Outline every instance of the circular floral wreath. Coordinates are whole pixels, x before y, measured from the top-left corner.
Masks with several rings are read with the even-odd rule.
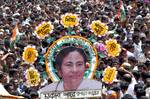
[[[98,55],[96,50],[95,47],[93,47],[92,43],[85,38],[78,36],[65,36],[57,40],[49,47],[47,52],[45,56],[46,70],[48,74],[48,75],[51,79],[53,81],[59,81],[60,79],[56,72],[58,71],[54,68],[55,57],[54,59],[54,57],[58,51],[60,51],[64,45],[65,44],[69,44],[75,46],[81,46],[82,49],[87,52],[87,55],[89,60],[88,60],[90,65],[88,69],[86,70],[84,74],[84,78],[91,78],[89,79],[93,78],[95,70],[96,70],[98,63]]]

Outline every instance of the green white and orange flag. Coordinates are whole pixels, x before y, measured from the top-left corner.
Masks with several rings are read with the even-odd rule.
[[[12,31],[11,41],[15,41],[18,33],[19,33],[18,26],[18,25],[17,23],[15,27]]]
[[[119,18],[121,22],[124,22],[126,19],[126,14],[125,9],[123,3],[123,2],[124,1],[120,0],[120,7],[118,11],[117,17]]]

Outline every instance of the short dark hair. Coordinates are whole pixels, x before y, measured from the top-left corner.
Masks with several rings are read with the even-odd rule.
[[[131,61],[135,63],[137,62],[136,58],[131,56],[131,57],[128,58],[128,61]]]
[[[140,83],[136,84],[135,83],[134,90],[135,94],[136,93],[138,89],[142,88],[141,89],[143,88],[143,85]]]
[[[139,80],[141,76],[141,72],[140,72],[137,70],[133,70],[132,73],[136,79],[137,80]]]
[[[67,47],[61,50],[58,54],[55,59],[55,64],[57,69],[60,70],[61,68],[62,62],[64,58],[65,57],[71,52],[75,51],[79,52],[82,56],[84,60],[84,64],[85,63],[87,62],[87,58],[85,52],[84,53],[83,49],[72,46],[68,46],[70,47]]]
[[[137,89],[136,93],[136,97],[146,96],[144,95],[146,95],[146,91],[142,88],[138,88],[140,89]]]
[[[126,82],[131,83],[132,79],[132,78],[128,73],[127,75],[125,74],[124,73],[123,78]]]
[[[127,82],[121,82],[120,85],[121,90],[127,90],[128,89],[129,83]]]
[[[142,96],[137,99],[150,99],[146,96]]]
[[[128,94],[126,94],[120,99],[134,99],[132,95]]]
[[[38,93],[36,91],[32,91],[30,94],[30,96],[31,98],[36,97],[38,97]]]
[[[4,74],[1,70],[0,73],[0,81],[1,83],[4,76],[3,74]]]

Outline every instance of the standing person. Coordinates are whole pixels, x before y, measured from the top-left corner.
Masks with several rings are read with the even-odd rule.
[[[60,51],[56,57],[56,68],[58,71],[59,76],[63,79],[58,82],[55,82],[44,87],[45,88],[40,89],[40,92],[56,91],[73,91],[78,90],[97,89],[101,89],[102,87],[102,83],[94,80],[84,79],[83,79],[87,60],[85,52],[80,48],[73,47],[71,46],[72,47],[67,47]]]
[[[139,61],[137,62],[145,62],[145,58],[143,57],[145,57],[143,52],[142,45],[142,41],[140,39],[139,34],[135,34],[134,36],[133,34],[133,40],[134,44],[133,42],[134,50],[134,55],[136,59],[137,60]]]

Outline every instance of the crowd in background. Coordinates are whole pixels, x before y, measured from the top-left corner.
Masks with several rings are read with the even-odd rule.
[[[46,52],[48,47],[56,40],[66,35],[76,35],[84,37],[88,39],[93,43],[98,42],[104,43],[106,39],[110,38],[114,38],[118,41],[122,48],[120,55],[114,58],[112,57],[103,57],[99,56],[99,64],[96,73],[100,74],[98,75],[95,74],[94,79],[101,81],[103,74],[104,69],[108,66],[113,66],[117,67],[118,74],[116,79],[113,84],[108,85],[104,83],[103,86],[103,91],[105,98],[114,99],[128,99],[150,99],[150,3],[146,0],[122,0],[125,8],[126,15],[126,19],[123,23],[116,15],[120,6],[119,0],[1,0],[0,7],[0,81],[3,85],[6,90],[11,94],[33,99],[33,97],[38,97],[38,90],[44,86],[51,83],[51,79],[47,76],[45,68],[45,61],[44,55]],[[34,65],[40,74],[41,81],[38,86],[32,87],[26,87],[25,71],[31,66],[24,62],[22,58],[22,54],[24,49],[27,45],[35,45],[39,55]],[[54,27],[53,33],[48,37],[42,40],[38,39],[34,33],[35,27],[39,25],[42,21],[50,21]],[[80,19],[78,26],[72,28],[71,32],[60,23],[61,17],[59,17],[66,13],[73,13],[78,15]],[[108,26],[108,31],[105,36],[101,37],[95,36],[91,31],[88,25],[95,20],[100,20]],[[16,39],[13,44],[10,40],[12,36],[12,31],[16,24],[18,24],[19,32]],[[124,66],[124,69],[119,67]]]

